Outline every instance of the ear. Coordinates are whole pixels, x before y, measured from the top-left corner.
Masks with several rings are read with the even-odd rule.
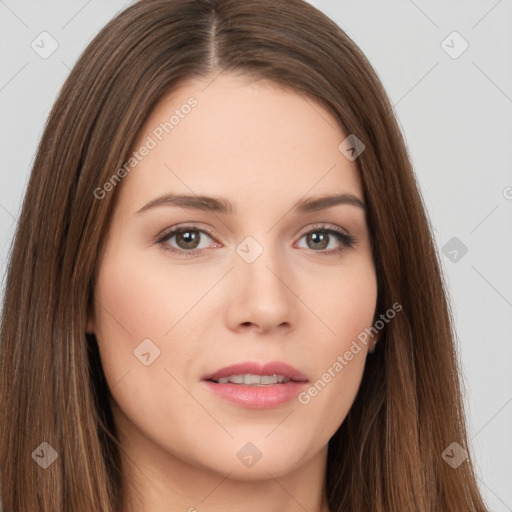
[[[368,353],[373,353],[375,349],[375,347],[378,341],[379,341],[381,337],[381,333],[380,331],[377,335],[372,338],[368,348]]]

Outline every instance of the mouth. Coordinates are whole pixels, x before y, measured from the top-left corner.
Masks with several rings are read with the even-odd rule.
[[[220,369],[210,374],[204,376],[202,380],[207,380],[225,384],[229,382],[234,384],[249,385],[270,385],[286,383],[290,381],[299,382],[308,382],[307,376],[294,367],[282,361],[276,361],[265,363],[261,363],[254,361],[247,361],[228,366]]]
[[[222,384],[232,383],[233,384],[251,386],[266,386],[278,384],[283,384],[289,382],[300,382],[293,379],[289,379],[282,375],[275,374],[269,375],[241,374],[237,375],[232,375],[220,378],[216,380],[214,379],[207,379],[211,382]]]
[[[265,364],[250,361],[229,366],[203,377],[203,380],[210,390],[222,399],[246,408],[261,409],[274,408],[296,397],[309,381],[305,375],[295,368],[283,362],[272,362]]]

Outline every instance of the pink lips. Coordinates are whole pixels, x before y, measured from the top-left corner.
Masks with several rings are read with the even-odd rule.
[[[260,375],[271,375],[275,374],[282,375],[289,380],[300,381],[308,381],[306,376],[295,368],[283,362],[277,361],[264,364],[252,361],[235,364],[221,369],[204,377],[203,380],[217,380],[223,377],[227,377],[233,375],[247,374]]]
[[[226,367],[204,377],[203,381],[208,388],[221,398],[240,406],[257,409],[264,409],[276,407],[296,397],[301,392],[308,381],[307,377],[295,368],[283,362],[270,362],[265,364],[249,361]],[[242,374],[265,375],[279,374],[287,378],[288,382],[262,386],[254,386],[229,383],[223,384],[212,381],[220,378]]]

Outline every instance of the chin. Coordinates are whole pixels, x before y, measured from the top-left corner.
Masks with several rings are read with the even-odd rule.
[[[258,447],[256,443],[247,442],[239,446],[239,442],[233,449],[227,449],[220,455],[210,454],[210,461],[201,460],[201,463],[210,469],[224,476],[228,474],[230,479],[245,481],[263,480],[268,478],[281,476],[292,472],[306,462],[307,458],[306,454],[301,454],[288,443],[282,452],[277,452],[276,448],[272,447]],[[285,443],[281,443],[282,448]]]

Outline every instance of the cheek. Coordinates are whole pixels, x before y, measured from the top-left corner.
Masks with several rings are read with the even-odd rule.
[[[318,318],[317,326],[323,350],[317,353],[328,354],[346,350],[351,344],[352,340],[366,328],[370,327],[375,313],[377,298],[377,283],[374,265],[372,259],[368,256],[362,257],[358,255],[335,269],[331,268],[321,274],[316,275],[314,279],[308,280],[308,302]]]
[[[316,286],[308,292],[313,302],[308,303],[313,311],[318,312],[319,321],[311,317],[309,333],[318,332],[313,336],[315,349],[307,354],[315,370],[314,378],[299,402],[322,417],[323,423],[333,434],[346,416],[355,398],[362,378],[370,336],[365,333],[372,325],[377,299],[377,284],[374,266],[371,258],[361,258],[352,261],[350,265],[342,266],[328,276],[317,276]]]
[[[148,378],[154,379],[154,371],[145,371],[159,367],[172,370],[176,360],[187,362],[190,355],[189,345],[186,339],[175,342],[182,332],[182,321],[203,292],[190,285],[193,281],[178,266],[171,273],[168,266],[164,269],[128,249],[112,244],[105,252],[98,274],[94,302],[94,330],[99,347],[106,378],[112,388],[129,371],[131,380],[141,373],[141,387],[136,391],[142,395],[144,383]],[[143,356],[155,362],[146,367],[137,356],[141,357],[149,352],[150,356]],[[168,381],[169,376],[161,371],[163,379]],[[172,359],[168,349],[172,342]]]
[[[130,338],[134,342],[147,338],[163,339],[188,312],[204,291],[191,283],[196,283],[199,279],[179,266],[165,265],[165,260],[160,264],[149,258],[141,257],[140,253],[125,250],[113,250],[105,254],[98,276],[97,287],[95,291],[96,307],[95,325],[97,331],[112,340]]]
[[[339,348],[342,349],[358,335],[371,325],[375,312],[377,297],[377,287],[376,278],[373,266],[365,265],[345,276],[338,295],[338,300],[331,303],[331,313],[334,319],[334,323],[333,330],[339,334]]]
[[[128,417],[132,419],[137,418],[138,425],[144,425],[146,416],[151,418],[151,425],[166,425],[172,420],[179,425],[179,413],[190,405],[190,398],[173,377],[177,375],[179,382],[187,382],[188,368],[194,368],[193,334],[186,316],[191,308],[206,291],[190,285],[193,278],[178,266],[171,272],[168,265],[164,268],[126,249],[120,250],[113,245],[105,252],[98,274],[95,298],[94,332],[97,340],[105,376],[114,399]],[[189,416],[199,422],[204,419],[197,407],[189,412]],[[143,364],[144,359],[152,361],[147,365]]]

